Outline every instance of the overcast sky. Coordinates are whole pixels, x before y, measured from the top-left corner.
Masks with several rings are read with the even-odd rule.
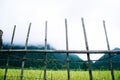
[[[40,44],[44,44],[45,22],[47,19],[48,23],[48,43],[52,45],[54,48],[59,49],[65,49],[65,23],[64,19],[67,18],[68,26],[69,47],[69,49],[76,50],[85,50],[85,45],[81,20],[81,17],[85,18],[84,19],[87,34],[88,40],[89,49],[92,50],[105,50],[107,49],[102,20],[103,21],[104,19],[106,22],[106,26],[108,34],[108,36],[110,44],[110,48],[113,49],[116,47],[120,47],[120,36],[119,38],[120,30],[120,21],[120,0],[0,0],[0,29],[2,29],[4,33],[3,38],[4,42],[10,42],[14,25],[16,25],[16,31],[15,36],[14,43],[21,44],[25,44],[26,34],[27,36],[27,30],[30,22],[32,23],[29,41],[29,44],[35,44],[39,45]],[[93,59],[97,59],[101,56],[95,55],[91,55]],[[85,59],[86,55],[79,55],[84,59]]]

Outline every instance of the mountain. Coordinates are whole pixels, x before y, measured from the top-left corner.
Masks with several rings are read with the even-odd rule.
[[[23,59],[22,59],[25,54],[25,59],[24,57],[25,63],[25,68],[44,68],[44,62],[45,54],[43,53],[22,53],[16,52],[18,53],[11,53],[10,56],[9,67],[21,67],[21,64]],[[52,53],[54,54],[47,53],[47,68],[50,69],[62,69],[66,68],[66,54],[64,53]],[[70,67],[72,69],[80,69],[82,65],[82,62],[84,60],[80,59],[77,55],[71,53],[70,55],[69,53],[69,57],[70,61],[72,60],[75,61],[81,61],[81,62],[70,62]],[[8,54],[6,53],[1,53],[0,56],[0,67],[5,67],[6,63],[6,61],[7,60],[4,60],[8,58]],[[40,45],[34,46],[36,45],[31,45],[27,47],[27,49],[40,50],[44,50],[44,45]],[[24,49],[25,47],[26,46],[20,45],[13,45],[12,49]],[[47,46],[47,50],[55,50],[55,48],[54,48],[48,44]],[[3,49],[9,49],[9,44],[3,44]]]
[[[92,65],[93,67],[93,69],[109,69],[109,54],[104,54],[101,58]],[[119,64],[120,66],[120,54],[116,53],[115,54],[111,54],[112,57],[111,57],[113,65],[113,68],[116,69],[120,69]],[[120,48],[114,48],[116,49],[112,49],[115,50],[120,50]]]

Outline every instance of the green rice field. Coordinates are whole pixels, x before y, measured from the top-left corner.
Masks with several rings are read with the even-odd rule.
[[[23,80],[43,80],[44,72],[43,70],[39,70],[25,69],[24,71],[24,75]],[[67,80],[67,71],[65,70],[47,70],[47,80]],[[76,70],[71,70],[70,73],[70,79],[73,80],[89,80],[89,76],[88,71],[82,71],[78,70],[74,71]],[[110,71],[92,71],[93,75],[93,80],[111,80],[111,76]],[[19,69],[8,69],[7,79],[5,80],[20,80],[20,74],[21,70]],[[116,71],[118,70],[114,71],[115,76],[115,80],[120,80],[120,71]],[[3,80],[4,72],[5,70],[4,69],[0,69],[0,80]]]

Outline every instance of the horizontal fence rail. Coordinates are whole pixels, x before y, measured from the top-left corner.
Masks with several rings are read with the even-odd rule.
[[[88,53],[93,54],[103,54],[107,53],[114,54],[120,54],[120,50],[31,50],[27,49],[29,50],[20,49],[17,49],[13,50],[0,50],[0,54],[3,53],[7,53],[7,52],[11,54],[14,52],[21,52],[22,55],[22,52],[32,53],[35,54],[32,52],[39,53],[45,53],[43,52],[50,53],[71,53],[75,54],[73,53],[77,54],[75,53],[80,54],[84,54]]]

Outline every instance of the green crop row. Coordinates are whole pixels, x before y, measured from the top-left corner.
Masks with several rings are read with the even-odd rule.
[[[44,75],[44,71],[42,70],[35,70],[25,69],[24,71],[23,80],[45,80],[43,79]],[[65,70],[47,70],[47,75],[46,73],[47,79],[48,80],[67,80],[67,71]],[[78,70],[74,71],[76,70],[71,70],[70,73],[70,79],[73,80],[89,80],[89,75],[88,71],[82,71]],[[92,71],[93,75],[93,80],[111,80],[111,75],[110,71]],[[19,69],[8,69],[7,78],[7,80],[20,80],[20,76],[21,70]],[[120,80],[120,71],[114,71],[115,79],[116,80]],[[4,74],[5,69],[0,69],[0,80],[3,80]]]

